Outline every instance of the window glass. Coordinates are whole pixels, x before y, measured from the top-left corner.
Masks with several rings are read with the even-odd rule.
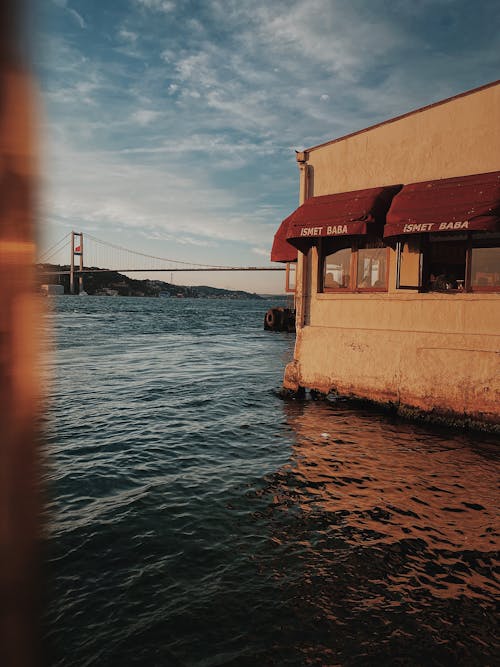
[[[286,266],[286,292],[295,292],[296,284],[296,263],[289,262]]]
[[[357,287],[363,289],[374,289],[386,288],[387,264],[387,249],[384,247],[367,247],[365,248],[359,248],[358,252],[357,275]]]
[[[420,235],[417,235],[402,239],[398,256],[399,268],[399,283],[397,287],[402,288],[406,287],[416,289],[420,287],[421,276],[420,275],[421,260]]]
[[[350,287],[350,274],[351,248],[344,248],[327,255],[324,260],[323,289],[341,289]]]
[[[397,287],[401,289],[417,289],[423,287],[431,291],[445,291],[460,292],[464,290],[500,290],[500,233],[482,231],[470,233],[439,233],[408,237],[399,241]],[[420,258],[423,258],[422,277],[422,285],[419,285],[418,277],[420,273]]]
[[[466,242],[461,240],[451,240],[449,236],[441,238],[431,239],[429,245],[429,250],[427,259],[428,263],[429,289],[433,291],[463,290],[465,283],[466,259]]]
[[[489,288],[500,287],[500,247],[491,247],[489,248],[472,248],[471,263],[471,282],[473,287],[482,288]]]

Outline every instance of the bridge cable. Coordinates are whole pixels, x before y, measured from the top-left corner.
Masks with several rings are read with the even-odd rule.
[[[71,233],[67,233],[64,237],[48,249],[42,253],[42,254],[39,258],[38,263],[47,263],[48,258],[49,259],[63,248],[63,243],[67,242],[67,240]]]
[[[179,264],[204,268],[232,268],[232,267],[225,265],[205,264],[175,260],[168,258],[160,257],[147,254],[139,251],[131,250],[119,245],[104,241],[95,237],[92,235],[87,233],[85,238],[89,238],[102,245],[114,248],[123,251],[151,259],[154,259],[165,262],[170,262],[175,264]]]

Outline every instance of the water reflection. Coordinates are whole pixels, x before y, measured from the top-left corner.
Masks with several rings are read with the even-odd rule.
[[[304,654],[304,664],[415,664],[485,664],[494,654],[494,608],[498,587],[494,573],[498,563],[497,479],[498,473],[497,443],[490,439],[451,435],[400,422],[395,423],[375,413],[355,411],[344,404],[334,405],[309,401],[284,403],[286,422],[296,435],[291,464],[269,479],[265,494],[273,493],[269,511],[273,540],[277,546],[276,575],[285,579],[294,616],[299,615],[305,635],[298,649]],[[315,637],[314,641],[307,641],[308,628]]]
[[[262,332],[262,303],[143,299],[68,299],[58,299],[54,327],[59,338],[51,415],[56,427],[48,436],[53,465],[49,480],[54,490],[48,549],[53,588],[47,610],[46,634],[52,650],[47,663],[58,665],[230,665],[241,666],[495,664],[494,568],[497,562],[494,506],[497,456],[493,442],[393,422],[378,414],[351,409],[347,404],[285,403],[264,388],[278,385],[284,364],[280,358],[293,338]]]

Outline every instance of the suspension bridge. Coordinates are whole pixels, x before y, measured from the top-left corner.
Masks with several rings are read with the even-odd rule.
[[[99,239],[91,234],[79,232],[72,231],[68,233],[38,257],[39,274],[45,276],[70,275],[70,292],[75,294],[75,285],[78,280],[79,292],[83,292],[83,280],[84,274],[91,274],[111,272],[131,273],[150,272],[196,272],[219,271],[286,271],[285,267],[261,266],[238,266],[203,264],[156,256]],[[63,264],[63,268],[44,268],[49,263]]]

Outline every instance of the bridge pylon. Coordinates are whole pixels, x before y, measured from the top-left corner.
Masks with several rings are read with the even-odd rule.
[[[72,231],[70,241],[70,293],[75,295],[75,257],[79,258],[78,262],[79,266],[78,287],[78,293],[83,292],[83,272],[82,274],[83,266],[83,233]]]

